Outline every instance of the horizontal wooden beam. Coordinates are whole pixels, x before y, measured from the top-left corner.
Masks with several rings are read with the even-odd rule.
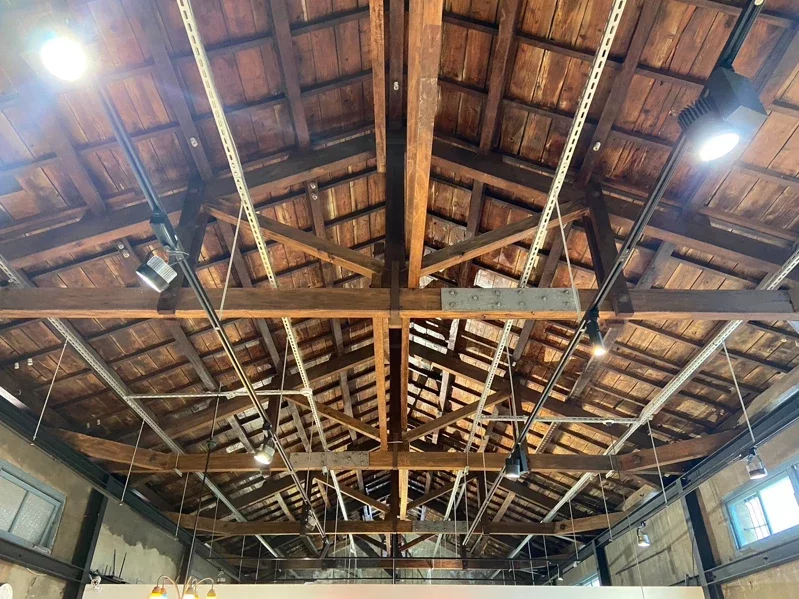
[[[349,248],[334,243],[316,235],[258,214],[258,220],[260,227],[268,237],[284,245],[301,251],[320,260],[334,264],[348,270],[368,277],[381,274],[383,270],[383,265],[381,261]],[[239,209],[231,203],[222,201],[211,201],[203,207],[206,212],[217,219],[233,225],[237,224]]]
[[[167,315],[157,312],[158,294],[149,290],[138,288],[57,288],[11,289],[0,289],[0,318],[13,319],[47,318],[146,319],[162,318],[205,319],[205,314],[191,289],[183,289],[178,292],[175,313]],[[630,320],[799,320],[799,308],[792,301],[790,291],[730,290],[679,290],[650,289],[629,291],[634,310],[633,314],[615,315],[609,301],[601,306],[600,317]],[[361,319],[388,318],[393,315],[389,289],[316,288],[300,289],[235,288],[228,290],[225,307],[225,318],[346,318]],[[574,309],[570,296],[561,289],[537,289],[546,308],[533,310],[520,306],[455,309],[442,296],[441,288],[400,290],[399,317],[404,318],[566,320],[574,320]],[[581,306],[591,304],[595,290],[579,290]],[[223,290],[208,290],[212,305],[219,306]]]
[[[290,465],[297,471],[360,471],[369,470],[380,471],[403,470],[432,471],[455,471],[467,468],[472,471],[498,472],[503,469],[508,453],[488,453],[380,451],[361,451],[294,453],[289,454]],[[531,472],[582,472],[601,473],[613,470],[622,471],[654,470],[659,465],[669,465],[702,457],[718,449],[737,435],[739,431],[729,431],[701,438],[673,443],[655,452],[647,450],[613,456],[566,454],[529,454],[528,465]],[[90,457],[115,463],[128,463],[132,460],[135,468],[156,472],[161,471],[202,472],[206,466],[206,454],[189,454],[177,456],[172,454],[145,450],[144,454],[134,456],[130,445],[65,431],[60,433],[69,444]],[[218,452],[211,455],[207,467],[209,472],[258,472],[262,467],[251,454]],[[271,466],[271,472],[287,471],[286,465],[277,455]]]
[[[322,524],[327,534],[363,534],[368,535],[391,534],[466,534],[468,527],[454,521],[418,521],[391,519],[387,520],[360,521],[356,520],[340,521],[328,521]],[[549,523],[535,522],[490,522],[478,526],[474,533],[480,535],[561,535],[575,533],[583,533],[607,528],[609,518],[612,525],[619,522],[624,516],[623,512]],[[196,525],[198,532],[212,533],[222,536],[262,535],[273,536],[296,536],[306,533],[302,523],[289,521],[234,522],[170,512],[166,514],[182,526],[192,528]],[[318,534],[318,530],[311,530],[306,534]]]
[[[360,569],[372,569],[403,570],[410,569],[433,570],[514,570],[518,573],[533,567],[543,567],[555,561],[551,555],[549,560],[538,558],[518,558],[514,559],[494,558],[448,558],[400,557],[396,558],[366,557],[358,557],[356,562],[351,558],[326,558],[322,559],[294,558],[283,559],[272,562],[262,558],[262,570],[266,570],[272,564],[286,571],[300,571],[338,569],[346,569],[356,567]],[[399,551],[403,553],[408,549],[433,536],[423,535],[399,547]],[[244,557],[243,562],[245,569],[252,561]]]

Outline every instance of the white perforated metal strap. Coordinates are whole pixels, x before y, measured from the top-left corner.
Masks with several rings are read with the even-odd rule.
[[[211,110],[225,153],[235,186],[245,213],[270,285],[277,289],[277,280],[269,257],[265,238],[259,224],[256,212],[245,177],[239,154],[216,86],[208,57],[202,41],[190,0],[177,0],[181,16]],[[312,390],[299,347],[297,339],[289,318],[281,319],[304,389]],[[329,450],[319,413],[312,395],[309,395],[309,405],[315,425],[319,432],[320,441],[324,452]],[[343,499],[335,473],[332,478],[340,502],[343,508]]]

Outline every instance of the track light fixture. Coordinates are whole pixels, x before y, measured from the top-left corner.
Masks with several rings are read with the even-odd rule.
[[[735,148],[742,138],[752,135],[765,121],[767,114],[760,100],[757,92],[748,79],[734,72],[731,68],[717,67],[710,76],[706,85],[704,94],[694,103],[683,110],[677,118],[681,128],[693,138],[699,158],[705,162],[715,160],[727,154]]]
[[[517,445],[511,454],[506,458],[504,474],[507,479],[512,480],[517,480],[529,471],[527,460],[527,455],[521,451],[520,447]]]
[[[564,579],[561,572],[560,565],[558,565],[557,576],[557,581],[559,582],[563,582],[564,580]]]
[[[595,309],[590,311],[586,325],[586,329],[591,345],[591,350],[594,357],[599,357],[603,356],[607,353],[602,334],[599,327],[598,320],[598,310]]]
[[[641,548],[647,548],[651,546],[651,542],[649,536],[645,531],[646,522],[642,522],[640,526],[637,528],[636,532],[637,546]]]
[[[746,458],[746,467],[750,480],[758,480],[766,477],[768,473],[766,466],[758,454],[756,449],[754,446]]]
[[[167,289],[171,281],[176,278],[177,272],[165,261],[156,254],[151,252],[147,259],[136,271],[137,276],[146,284],[157,292],[161,293]]]
[[[256,452],[254,457],[257,462],[268,467],[272,462],[276,451],[274,440],[270,428],[265,428],[264,433],[265,437],[260,449]]]

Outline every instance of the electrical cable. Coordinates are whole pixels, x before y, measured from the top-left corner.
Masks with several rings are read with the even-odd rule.
[[[35,444],[44,415],[46,409],[62,362],[68,342],[66,337],[55,369],[45,398],[39,418],[32,437],[31,445]]]

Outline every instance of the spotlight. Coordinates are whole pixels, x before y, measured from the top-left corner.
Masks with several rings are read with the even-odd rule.
[[[218,597],[217,596],[214,589],[212,588],[211,588],[206,595],[206,599],[215,599]]]
[[[759,128],[766,118],[767,114],[756,91],[748,79],[736,73],[730,68],[718,67],[709,78],[702,96],[693,104],[685,108],[677,118],[682,129],[693,137],[697,146],[699,159],[703,161],[715,160],[727,154],[735,148],[740,141],[741,137],[751,135]]]
[[[506,458],[504,475],[507,479],[515,481],[528,472],[527,455],[521,451],[520,446],[516,446],[511,454]]]
[[[586,324],[586,329],[591,345],[591,350],[594,357],[599,357],[604,356],[607,352],[598,323],[598,310],[592,310]]]
[[[560,566],[558,566],[557,577],[557,581],[559,582],[563,582],[564,580],[564,579],[561,573]]]
[[[766,477],[768,473],[767,468],[758,454],[756,448],[753,447],[746,460],[746,467],[750,480],[758,480]]]
[[[167,594],[166,589],[162,586],[156,585],[153,589],[150,595],[150,599],[163,599],[167,598]]]
[[[263,443],[260,449],[256,452],[254,457],[257,462],[263,465],[267,466],[271,464],[275,454],[275,449],[274,444],[271,438],[267,438]]]
[[[166,290],[172,280],[176,279],[177,273],[167,262],[152,252],[146,261],[135,271],[139,278],[151,288],[160,293]]]
[[[644,521],[639,527],[636,531],[637,545],[641,548],[647,548],[651,546],[649,535],[644,531],[646,524]]]
[[[190,588],[184,593],[183,598],[184,599],[199,599],[199,598],[198,594],[194,588]]]
[[[41,62],[57,78],[66,81],[73,82],[82,77],[88,68],[88,59],[82,44],[76,39],[70,36],[57,35],[45,42],[40,51]]]

